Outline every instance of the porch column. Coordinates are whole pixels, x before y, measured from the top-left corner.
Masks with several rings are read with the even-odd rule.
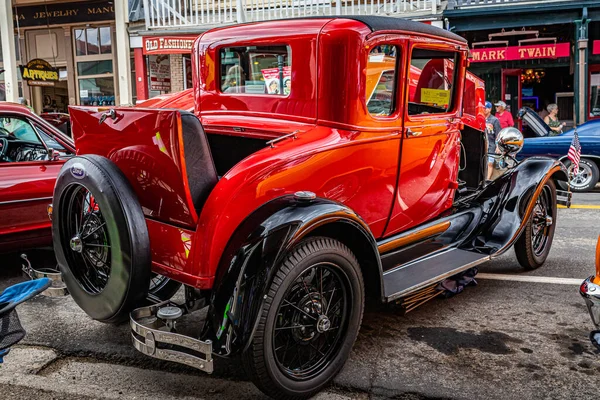
[[[127,29],[128,15],[128,4],[127,0],[114,0],[115,16],[115,22],[117,58],[118,82],[118,105],[132,105],[131,77],[130,50],[129,41],[129,37]]]
[[[12,2],[11,0],[0,0],[0,37],[2,48],[2,53],[4,74],[6,101],[17,103],[19,96],[18,91],[17,69],[15,47]]]
[[[589,21],[587,17],[587,8],[583,8],[582,19],[574,21],[575,25],[575,62],[576,68],[574,72],[574,104],[575,110],[574,114],[575,124],[578,125],[584,123],[588,117],[588,65],[588,29]]]
[[[148,99],[148,89],[147,68],[142,48],[135,48],[134,51],[135,73],[137,97],[137,101]]]

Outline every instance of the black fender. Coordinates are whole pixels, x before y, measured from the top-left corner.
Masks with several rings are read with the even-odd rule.
[[[561,162],[551,158],[543,157],[533,157],[524,160],[486,187],[475,200],[482,208],[483,214],[478,228],[459,247],[467,250],[476,251],[493,256],[498,256],[504,253],[518,238],[523,231],[532,211],[536,200],[545,184],[549,179],[558,180],[567,180],[568,173],[565,167]]]
[[[266,292],[276,272],[277,267],[288,252],[305,237],[312,235],[322,235],[328,227],[334,227],[341,237],[348,237],[349,231],[353,233],[367,253],[357,257],[364,272],[363,262],[378,270],[369,275],[377,275],[379,296],[382,296],[382,269],[375,239],[364,221],[348,207],[336,202],[319,198],[311,200],[299,200],[290,194],[270,201],[256,210],[241,223],[232,236],[221,258],[216,274],[205,327],[202,334],[202,339],[212,339],[214,352],[224,356],[235,354],[247,348],[253,338],[260,316]]]

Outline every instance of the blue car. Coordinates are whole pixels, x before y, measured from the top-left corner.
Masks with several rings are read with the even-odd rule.
[[[519,117],[525,122],[524,127],[525,142],[522,151],[517,154],[518,160],[533,156],[550,156],[563,162],[567,168],[571,171],[570,160],[566,157],[573,139],[574,128],[557,136],[549,136],[551,131],[547,124],[531,108],[525,107],[519,111]],[[595,187],[599,180],[600,154],[600,120],[592,120],[577,127],[581,148],[581,159],[578,173],[571,178],[570,184],[572,192],[583,192],[591,190]],[[565,191],[567,188],[566,182],[558,182]]]

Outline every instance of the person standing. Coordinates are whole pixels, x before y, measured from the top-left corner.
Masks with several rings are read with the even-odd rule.
[[[514,127],[514,121],[512,116],[510,112],[506,111],[507,106],[505,102],[500,101],[495,104],[496,108],[496,112],[495,117],[500,121],[500,125],[502,129],[509,127]]]
[[[552,131],[549,136],[555,136],[559,135],[563,133],[563,129],[566,124],[560,122],[557,116],[558,112],[558,105],[553,103],[548,105],[547,110],[549,114],[544,118],[544,122],[549,126]]]
[[[485,129],[488,141],[488,164],[487,175],[486,180],[490,180],[493,170],[495,158],[491,155],[499,152],[496,145],[496,140],[497,136],[501,129],[501,124],[498,118],[491,114],[492,106],[491,102],[487,101],[485,104],[484,113],[486,120],[486,129]]]

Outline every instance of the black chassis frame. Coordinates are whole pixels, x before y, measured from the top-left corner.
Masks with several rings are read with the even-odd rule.
[[[244,220],[231,238],[220,262],[210,300],[208,316],[202,335],[202,340],[212,340],[214,354],[228,356],[243,352],[251,343],[260,319],[267,291],[281,261],[300,241],[309,236],[329,236],[341,241],[354,252],[361,265],[367,294],[383,302],[395,300],[397,293],[386,293],[386,281],[392,274],[383,273],[392,270],[401,272],[422,259],[428,259],[437,254],[446,255],[444,262],[451,266],[453,262],[451,250],[459,250],[462,255],[468,253],[481,262],[500,255],[510,248],[523,231],[529,216],[528,207],[549,179],[567,180],[567,171],[560,161],[544,157],[534,157],[525,160],[490,184],[480,189],[468,202],[460,203],[438,218],[412,230],[378,242],[358,215],[346,206],[326,199],[302,200],[288,194],[265,204]],[[394,241],[406,243],[402,240],[443,222],[449,222],[448,229],[420,238],[415,242],[387,250]],[[469,268],[473,263],[456,256],[453,272]]]

